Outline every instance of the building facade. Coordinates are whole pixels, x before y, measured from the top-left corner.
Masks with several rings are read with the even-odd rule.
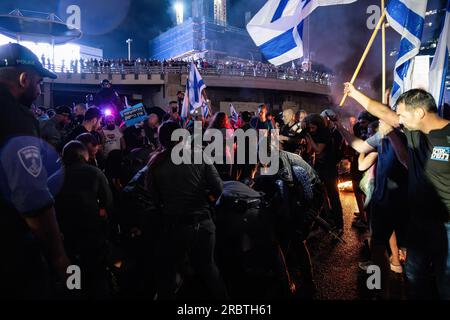
[[[188,19],[183,23],[168,30],[150,41],[149,46],[149,54],[151,59],[166,60],[192,57],[197,58],[220,59],[231,57],[260,61],[261,55],[259,50],[251,39],[246,30],[225,24],[218,24],[206,16],[202,17],[192,17]]]

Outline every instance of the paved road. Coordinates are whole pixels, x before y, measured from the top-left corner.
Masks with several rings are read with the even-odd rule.
[[[341,200],[344,212],[344,220],[345,228],[343,238],[346,242],[345,244],[339,243],[334,240],[328,235],[322,231],[315,232],[308,242],[314,270],[314,278],[318,289],[316,295],[315,299],[324,300],[344,300],[373,299],[373,293],[367,290],[366,283],[367,275],[358,269],[358,262],[366,260],[368,254],[363,248],[363,240],[367,238],[367,234],[359,232],[351,226],[357,206],[353,193],[345,192],[341,192]],[[401,276],[391,273],[392,298],[399,299],[402,295],[403,281]]]

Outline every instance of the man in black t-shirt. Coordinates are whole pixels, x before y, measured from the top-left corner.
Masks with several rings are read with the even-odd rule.
[[[274,129],[274,127],[272,121],[268,119],[268,110],[266,105],[264,104],[263,104],[258,107],[258,117],[253,118],[251,122],[252,127],[257,130],[270,130]]]
[[[450,121],[443,119],[438,116],[436,103],[432,95],[421,89],[414,89],[404,93],[398,98],[395,112],[386,106],[374,101],[355,89],[353,85],[348,83],[345,92],[358,102],[372,114],[394,127],[404,127],[408,145],[408,177],[409,181],[408,202],[411,214],[411,222],[409,227],[408,252],[406,271],[409,287],[408,293],[411,298],[432,298],[432,292],[430,277],[434,274],[439,297],[443,299],[450,299],[450,247],[449,243],[450,231]]]
[[[71,141],[76,139],[79,135],[86,133],[91,133],[98,130],[100,128],[102,115],[100,110],[97,108],[91,108],[87,110],[87,111],[84,117],[83,123],[74,128],[67,136],[65,140],[65,144]]]

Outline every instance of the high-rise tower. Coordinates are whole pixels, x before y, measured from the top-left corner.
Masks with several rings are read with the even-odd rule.
[[[201,18],[205,17],[206,19],[211,20],[218,24],[222,24],[222,25],[227,23],[227,0],[192,0],[192,16],[195,18]]]

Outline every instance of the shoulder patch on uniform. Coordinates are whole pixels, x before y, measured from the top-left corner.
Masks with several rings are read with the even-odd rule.
[[[18,157],[22,165],[29,174],[36,178],[40,175],[42,168],[42,161],[39,148],[35,146],[27,146],[17,151]]]

